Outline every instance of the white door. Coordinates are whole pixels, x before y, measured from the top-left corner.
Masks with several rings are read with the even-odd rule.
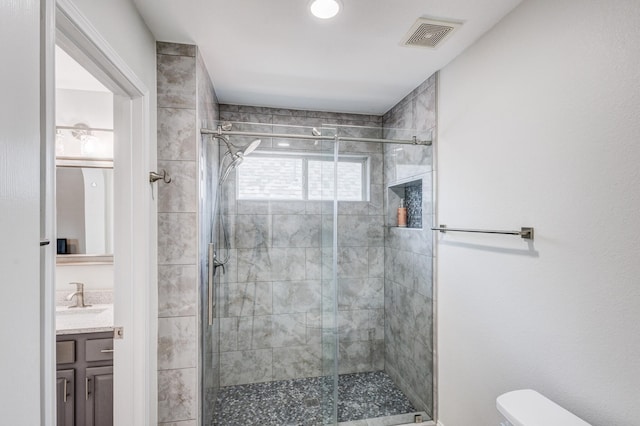
[[[0,1],[0,55],[3,64],[0,68],[0,179],[0,292],[0,339],[4,347],[0,360],[0,415],[2,424],[21,425],[38,425],[53,411],[54,377],[44,375],[48,358],[53,361],[53,333],[44,326],[47,316],[52,317],[52,311],[41,305],[45,288],[45,270],[52,257],[52,245],[40,246],[40,239],[51,239],[41,207],[45,207],[46,193],[43,189],[47,170],[41,170],[43,136],[47,124],[41,111],[43,96],[40,90],[46,88],[40,79],[43,62],[40,54],[44,36],[40,18],[47,3],[39,0]]]

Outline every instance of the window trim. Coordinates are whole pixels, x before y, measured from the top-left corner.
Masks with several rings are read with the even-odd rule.
[[[254,151],[250,157],[282,158],[284,157],[298,159],[302,160],[302,198],[298,199],[284,198],[262,198],[240,197],[240,170],[242,163],[235,172],[236,200],[241,201],[313,201],[330,201],[329,199],[325,200],[309,199],[309,193],[308,180],[309,172],[308,161],[323,161],[334,162],[334,155],[332,154],[298,151],[289,151],[285,152],[277,151]],[[358,163],[362,164],[361,173],[362,191],[361,196],[361,200],[343,200],[339,199],[336,201],[349,202],[368,202],[370,194],[370,156],[363,153],[362,155],[356,154],[340,154],[338,158],[338,163],[344,162],[351,163]]]

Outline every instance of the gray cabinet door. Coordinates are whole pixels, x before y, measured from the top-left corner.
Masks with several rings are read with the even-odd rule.
[[[75,374],[73,369],[68,369],[66,370],[58,370],[56,376],[57,408],[57,426],[74,426],[75,410],[74,411],[75,406],[74,402],[75,396],[75,382],[74,378]]]
[[[113,366],[99,367],[86,368],[86,401],[85,414],[86,426],[113,426]]]

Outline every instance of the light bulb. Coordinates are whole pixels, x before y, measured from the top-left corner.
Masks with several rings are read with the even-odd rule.
[[[321,19],[329,19],[337,15],[340,10],[340,5],[337,0],[314,0],[310,7],[311,13],[315,16]]]

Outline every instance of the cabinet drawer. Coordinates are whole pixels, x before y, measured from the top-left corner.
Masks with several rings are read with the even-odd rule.
[[[56,344],[56,364],[67,364],[75,362],[75,341],[57,341]]]
[[[85,352],[86,361],[94,361],[113,360],[113,339],[108,338],[106,339],[94,339],[86,341]]]

